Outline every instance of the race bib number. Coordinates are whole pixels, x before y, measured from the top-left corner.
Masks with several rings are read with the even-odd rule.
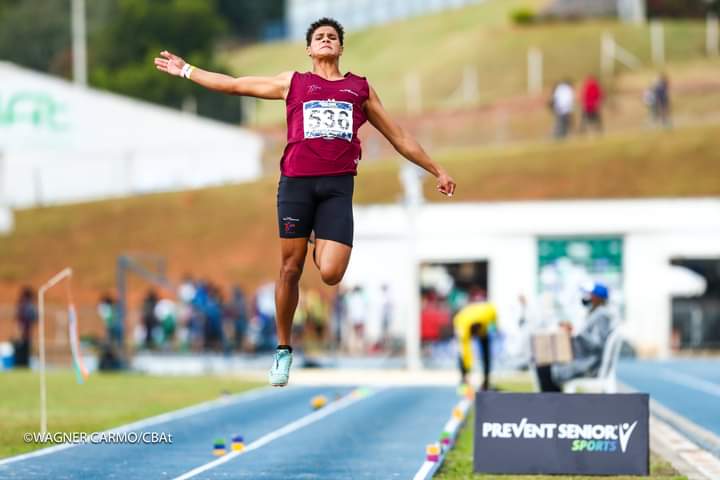
[[[313,138],[340,139],[351,141],[353,136],[353,103],[336,101],[310,101],[303,104],[304,139],[309,139]]]

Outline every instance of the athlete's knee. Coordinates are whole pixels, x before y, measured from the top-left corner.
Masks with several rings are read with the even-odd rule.
[[[282,265],[280,272],[280,279],[285,282],[298,282],[302,273],[302,265],[298,262],[290,260],[285,260]]]
[[[325,269],[321,268],[320,272],[323,282],[330,286],[337,285],[342,279],[344,275],[344,270],[336,269],[329,269],[331,268]]]

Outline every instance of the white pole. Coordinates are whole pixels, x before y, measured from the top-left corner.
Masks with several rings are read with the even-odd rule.
[[[707,54],[710,56],[716,56],[720,55],[720,48],[719,44],[720,36],[720,31],[718,18],[716,14],[710,13],[707,17],[707,31],[706,42]]]
[[[422,368],[420,353],[421,336],[420,332],[419,263],[417,241],[417,220],[423,200],[422,179],[422,172],[417,166],[405,163],[401,169],[400,178],[404,191],[404,201],[407,217],[407,252],[406,263],[407,273],[405,289],[406,301],[406,335],[405,339],[406,347],[406,366],[408,370],[416,371]]]
[[[664,33],[663,24],[658,20],[653,20],[650,25],[651,37],[651,46],[653,63],[657,66],[663,66],[665,62],[665,56]]]
[[[542,92],[543,84],[543,55],[541,50],[536,47],[531,47],[528,51],[528,94],[538,94]]]
[[[418,74],[414,72],[410,72],[405,76],[406,98],[407,113],[412,114],[417,114],[421,113],[422,109],[421,84],[420,78]]]
[[[467,65],[464,70],[463,81],[463,96],[466,104],[473,104],[477,102],[479,96],[478,85],[478,76],[477,69],[473,66]]]
[[[601,43],[601,70],[606,77],[612,76],[614,72],[615,50],[615,42],[611,33],[605,32],[603,35]]]
[[[39,298],[38,302],[39,306],[39,328],[38,333],[39,337],[40,375],[40,433],[47,433],[47,418],[46,395],[45,357],[45,346],[44,339],[45,335],[44,328],[45,323],[44,306],[44,290],[42,287],[39,292]]]
[[[39,334],[40,392],[40,433],[47,433],[47,400],[46,377],[45,335],[45,322],[44,299],[45,292],[64,279],[72,275],[72,269],[66,268],[53,277],[39,289],[38,295],[39,325],[38,336]]]
[[[72,45],[73,67],[73,80],[76,84],[84,86],[87,85],[87,70],[86,35],[86,25],[85,0],[72,0]]]
[[[413,200],[409,200],[407,204],[407,211],[409,224],[408,235],[408,299],[406,338],[406,365],[408,370],[413,371],[421,370],[422,366],[420,355],[420,327],[419,272],[417,252],[417,238],[416,233],[419,204]]]

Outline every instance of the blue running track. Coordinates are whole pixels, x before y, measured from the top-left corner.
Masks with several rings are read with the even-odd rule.
[[[399,387],[382,389],[370,389],[370,393],[340,409],[217,466],[212,466],[191,478],[214,479],[411,479],[423,464],[426,445],[437,440],[458,399],[455,389],[450,387]],[[91,478],[123,479],[134,478],[175,478],[216,460],[212,453],[213,440],[223,436],[228,443],[233,434],[243,434],[247,447],[260,438],[312,413],[309,399],[321,393],[331,400],[345,396],[352,391],[352,387],[289,387],[284,389],[269,389],[235,397],[204,410],[143,427],[136,431],[165,432],[173,435],[173,443],[152,445],[134,444],[83,444],[16,461],[0,460],[0,479],[68,479]]]
[[[655,361],[624,361],[619,364],[618,371],[619,380],[637,391],[649,393],[654,400],[714,434],[720,437],[720,359],[685,359],[681,360]]]

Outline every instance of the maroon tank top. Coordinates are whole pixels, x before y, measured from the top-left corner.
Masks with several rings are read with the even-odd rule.
[[[367,120],[363,106],[369,95],[369,87],[366,79],[348,72],[342,80],[330,81],[310,72],[302,73],[294,72],[286,101],[287,117],[287,144],[281,162],[281,171],[283,175],[292,177],[305,176],[327,176],[357,173],[357,165],[361,157],[361,144],[357,134],[359,129]]]

